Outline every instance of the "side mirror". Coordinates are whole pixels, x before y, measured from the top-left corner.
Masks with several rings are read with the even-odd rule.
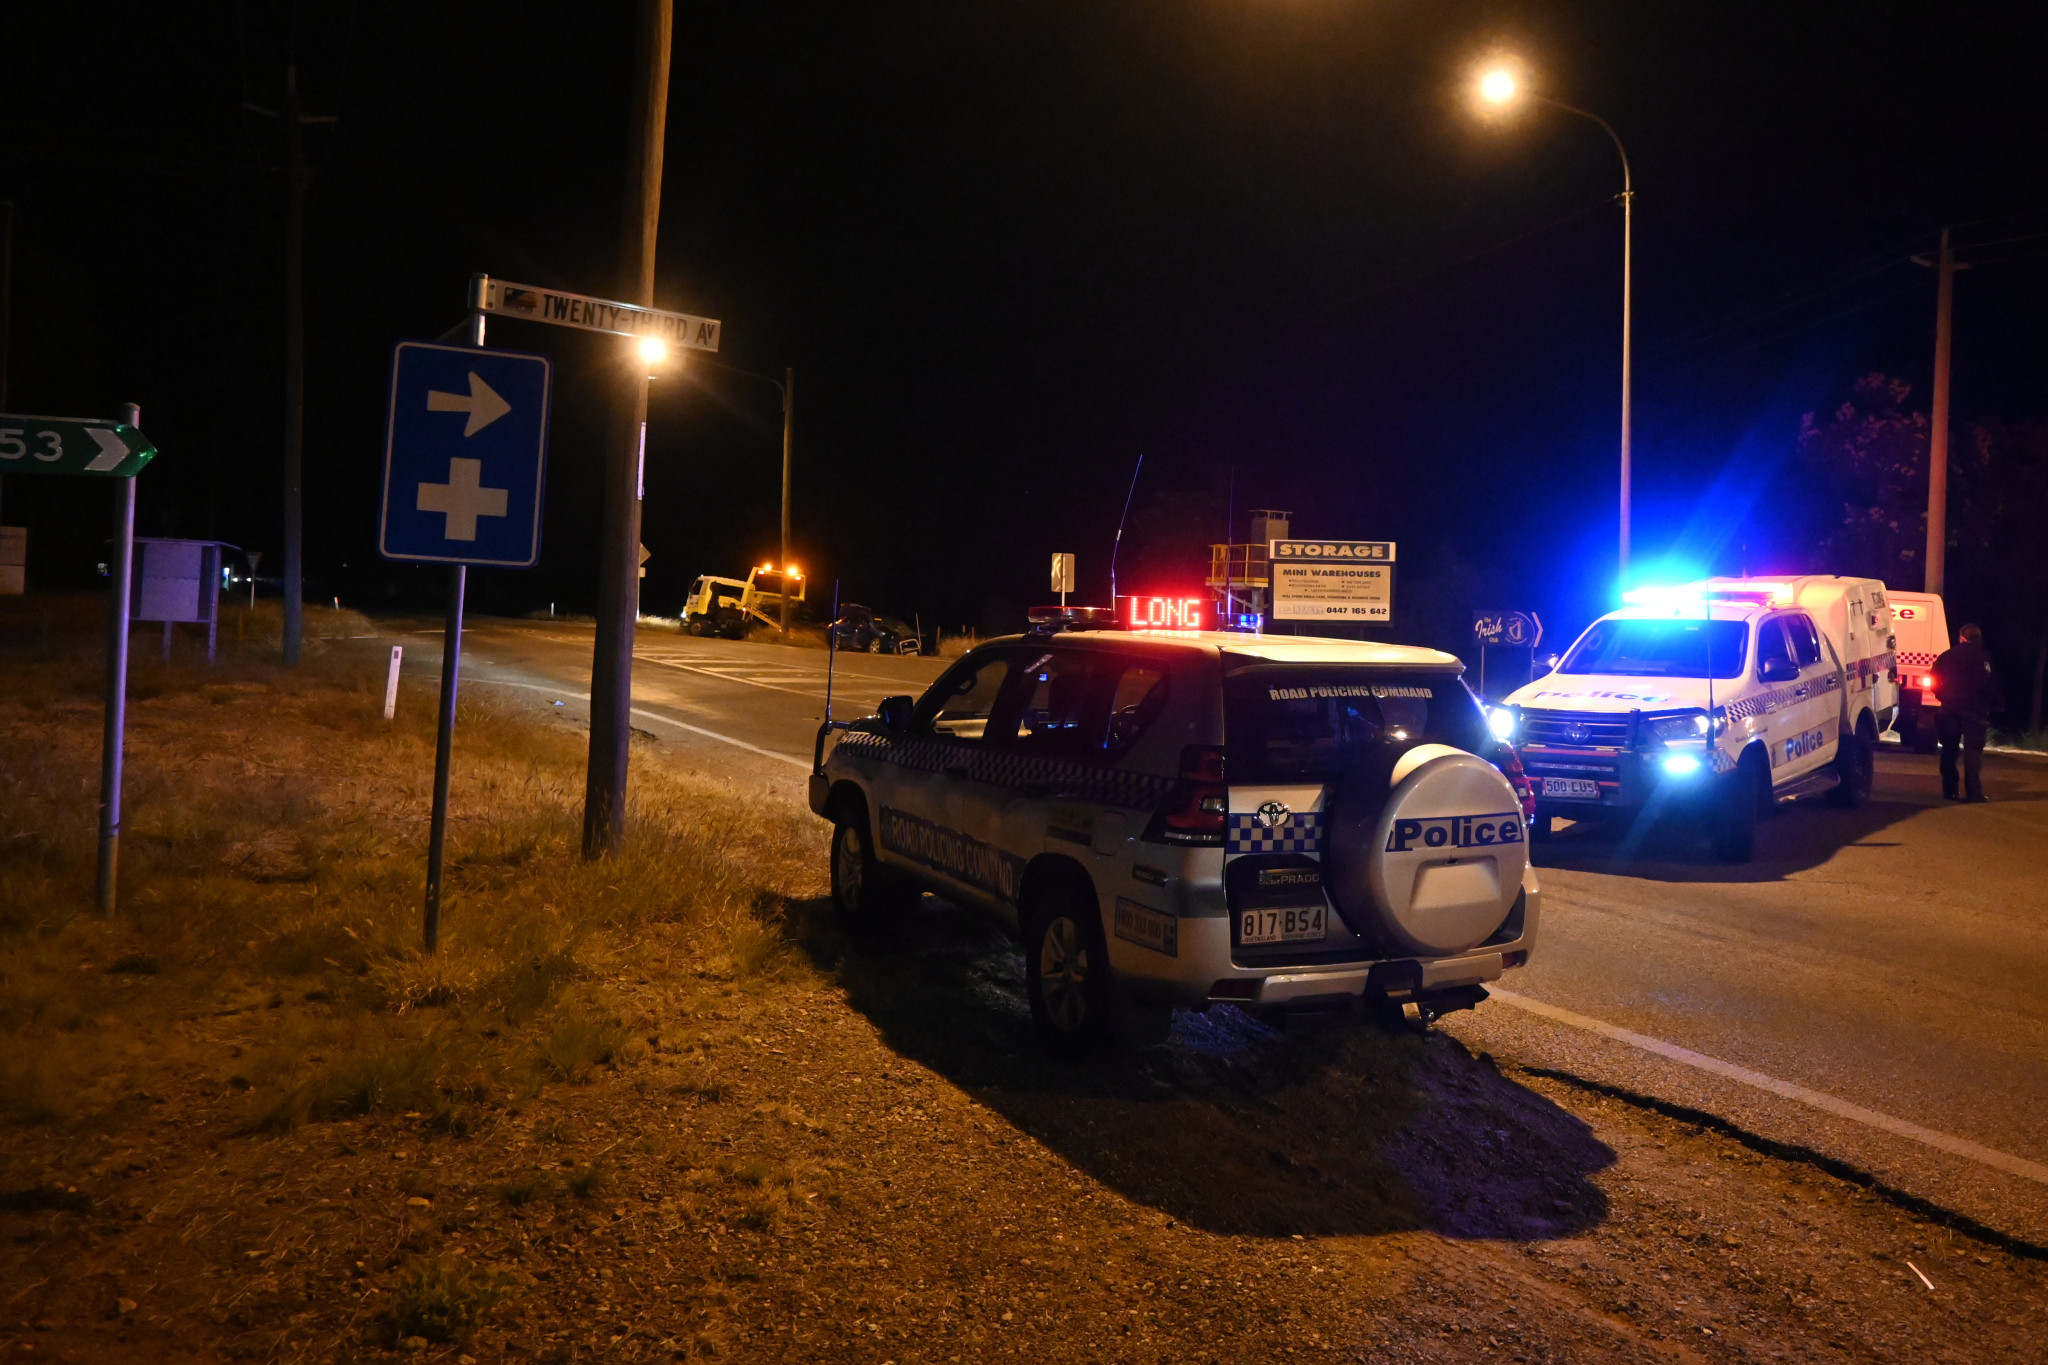
[[[1786,682],[1796,680],[1799,674],[1798,665],[1792,661],[1784,659],[1772,659],[1764,662],[1759,666],[1758,675],[1761,682]]]
[[[877,714],[884,728],[892,733],[905,733],[911,728],[914,712],[914,700],[906,695],[886,697],[878,705]]]
[[[1549,653],[1535,659],[1535,668],[1540,673],[1547,674],[1555,671],[1562,657],[1556,653]]]

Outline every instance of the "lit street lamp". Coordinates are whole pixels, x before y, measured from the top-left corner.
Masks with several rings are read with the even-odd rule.
[[[1504,112],[1524,100],[1532,100],[1596,123],[1608,135],[1621,159],[1624,187],[1620,197],[1624,209],[1619,530],[1619,577],[1625,587],[1630,559],[1631,509],[1631,408],[1632,182],[1626,150],[1612,126],[1597,115],[1529,89],[1519,65],[1501,60],[1484,66],[1476,78],[1474,93],[1482,111]]]

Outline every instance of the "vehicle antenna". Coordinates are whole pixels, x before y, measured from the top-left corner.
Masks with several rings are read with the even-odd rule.
[[[827,691],[825,701],[825,722],[829,725],[832,718],[832,702],[837,630],[840,613],[840,580],[834,580],[832,620],[827,629],[828,662]]]
[[[1116,570],[1117,554],[1131,502],[1142,466],[1144,455],[1140,453],[1138,457],[1114,541],[1110,566],[1110,572],[1112,592],[1111,611],[1116,611]]]

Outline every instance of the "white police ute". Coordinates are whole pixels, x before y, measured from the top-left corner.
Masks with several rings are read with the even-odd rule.
[[[1554,818],[1634,817],[1672,806],[1702,816],[1715,854],[1725,862],[1746,862],[1753,856],[1755,816],[1772,803],[1822,793],[1835,805],[1857,807],[1869,797],[1878,735],[1896,718],[1899,696],[1892,611],[1885,585],[1877,580],[1814,575],[1771,580],[1712,578],[1682,587],[1639,589],[1625,595],[1631,605],[1594,621],[1548,674],[1513,692],[1488,718],[1496,734],[1515,743],[1537,798],[1533,837],[1548,838]]]
[[[924,890],[992,911],[1021,934],[1032,1018],[1055,1048],[1075,1053],[1113,1034],[1161,1037],[1172,1007],[1228,1002],[1257,1011],[1350,1004],[1422,1019],[1484,1000],[1483,984],[1526,962],[1539,921],[1540,889],[1527,852],[1530,799],[1512,748],[1496,741],[1455,657],[1427,649],[1345,641],[1214,632],[1108,630],[1101,608],[1034,610],[1031,633],[987,642],[956,662],[921,698],[889,697],[871,718],[821,727],[809,796],[812,810],[832,821],[831,887],[837,909],[857,924],[903,910]]]

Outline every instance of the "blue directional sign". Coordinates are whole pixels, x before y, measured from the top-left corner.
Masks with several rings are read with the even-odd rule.
[[[379,549],[389,559],[531,568],[539,554],[550,381],[550,364],[543,356],[433,343],[401,342],[393,352]]]

